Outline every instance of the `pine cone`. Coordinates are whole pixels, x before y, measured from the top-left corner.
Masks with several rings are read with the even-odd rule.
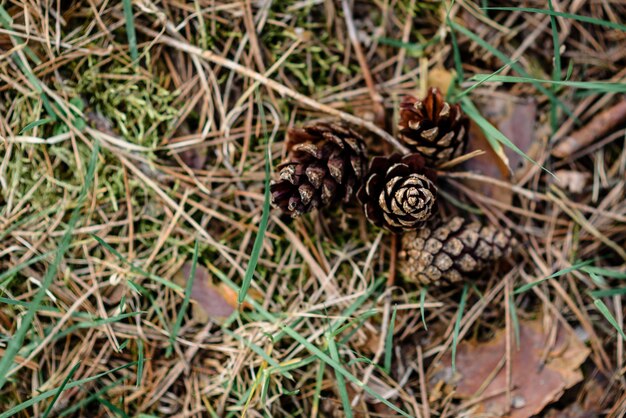
[[[388,157],[374,157],[370,164],[368,177],[357,195],[363,206],[367,218],[376,225],[397,233],[421,227],[428,221],[436,210],[437,189],[434,183],[436,176],[434,171],[425,167],[425,161],[419,154],[410,154],[403,156],[395,154]]]
[[[310,211],[314,208],[332,206],[342,201],[347,203],[361,184],[366,168],[366,156],[363,138],[355,131],[339,123],[318,123],[299,128],[289,129],[287,145],[289,151],[288,160],[277,167],[280,179],[272,183],[270,188],[272,204],[294,218]]]
[[[458,104],[451,105],[445,101],[440,91],[432,87],[425,98],[421,100],[411,96],[405,97],[400,105],[400,112],[399,131],[404,144],[413,152],[419,152],[431,163],[437,165],[443,163],[459,156],[464,152],[469,121]]]
[[[459,282],[472,277],[500,259],[509,256],[517,242],[512,236],[510,231],[505,229],[499,229],[491,225],[484,225],[479,222],[471,222],[460,217],[455,217],[446,222],[442,222],[439,226],[426,228],[406,234],[402,238],[402,249],[399,253],[400,270],[407,279],[422,285]]]

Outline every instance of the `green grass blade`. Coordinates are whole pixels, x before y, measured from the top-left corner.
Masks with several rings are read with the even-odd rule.
[[[606,289],[594,291],[589,292],[592,297],[594,298],[609,297],[617,295],[625,295],[626,293],[626,287],[619,287],[621,288],[607,289]]]
[[[144,345],[143,341],[139,338],[136,340],[137,342],[138,358],[137,365],[138,363],[137,370],[136,387],[140,387],[142,379],[144,363]]]
[[[578,89],[591,90],[597,93],[618,93],[616,94],[626,93],[626,83],[597,81],[579,81],[557,80],[538,79],[529,77],[509,76],[505,76],[489,74],[476,74],[469,81],[486,82],[515,83],[547,84],[551,85],[568,87]]]
[[[343,405],[344,413],[345,418],[352,418],[352,410],[349,396],[347,392],[345,380],[343,375],[339,373],[335,373],[337,387],[341,401]],[[340,364],[340,361],[336,344],[333,336],[328,333],[327,332],[326,336],[328,343],[328,348],[330,355],[331,359]]]
[[[41,418],[47,418],[59,397],[64,390],[66,386],[80,365],[80,361],[78,361],[70,371],[58,389],[57,392],[49,405]]]
[[[131,272],[144,276],[173,290],[179,292],[183,291],[182,287],[168,280],[154,274],[148,272],[136,266],[130,262],[121,254],[115,249],[107,243],[101,238],[91,233],[92,238],[93,238],[101,245],[117,257],[119,261],[121,261],[130,268]]]
[[[270,208],[270,179],[271,175],[270,168],[270,155],[269,150],[271,145],[267,133],[267,129],[265,121],[265,116],[262,103],[258,106],[266,143],[265,156],[265,170],[264,193],[264,202],[262,210],[262,215],[257,234],[255,238],[251,255],[244,277],[240,291],[238,295],[238,304],[243,303],[252,281],[257,265],[266,231],[269,218]]]
[[[53,120],[55,119],[47,117],[49,118],[40,119],[32,122],[26,125],[19,133],[21,135],[25,132],[26,132],[37,127],[55,121]]]
[[[394,306],[387,333],[385,341],[385,346],[384,369],[387,374],[390,374],[393,351],[393,339],[395,323],[397,311],[397,307]]]
[[[5,412],[0,414],[0,418],[8,418],[14,416],[19,412],[32,406],[58,393],[58,387],[44,392],[16,406]],[[87,378],[82,379],[69,383],[65,386],[65,390],[71,389],[75,387],[79,387],[91,382],[96,381],[108,375],[127,368],[131,367],[137,363],[132,362]]]
[[[423,321],[424,329],[427,330],[427,326],[425,318],[425,306],[424,308],[426,294],[427,294],[428,287],[426,286],[427,287],[422,287],[420,290],[420,312],[422,323]]]
[[[323,361],[333,368],[335,372],[341,374],[348,380],[396,412],[405,417],[410,418],[410,415],[391,402],[384,398],[370,387],[366,385],[337,362],[324,352],[310,342],[291,327],[282,323],[255,300],[249,296],[245,299],[259,312],[264,319],[280,327],[284,333],[292,338],[306,349],[310,353],[318,358],[318,360]],[[222,281],[236,292],[240,291],[240,287],[230,280],[226,275],[209,263],[207,263],[210,270]]]
[[[555,175],[538,163],[520,149],[500,131],[491,124],[488,120],[483,117],[475,106],[468,97],[463,97],[461,100],[461,105],[466,114],[481,128],[491,146],[498,155],[502,154],[501,147],[503,145],[511,149],[526,160],[539,167],[550,175],[554,176]]]
[[[487,7],[483,10],[506,11],[514,11],[545,14],[551,16],[560,17],[593,24],[623,31],[626,31],[626,25],[582,15],[568,13],[536,8],[516,7]]]
[[[554,81],[560,81],[562,71],[560,50],[558,26],[557,25],[556,17],[551,15],[550,17],[554,54],[554,64],[553,75],[552,77]],[[554,134],[557,130],[558,116],[556,106],[552,105],[550,108],[550,118],[552,131]],[[552,0],[548,0],[549,9],[553,12],[553,7]],[[556,95],[557,86],[553,84],[552,92]]]
[[[456,354],[458,343],[458,338],[460,331],[460,327],[461,321],[466,303],[468,290],[469,288],[467,282],[464,286],[462,293],[454,328],[453,332],[452,349],[452,355],[451,360],[453,373],[457,372],[456,371]]]
[[[136,65],[138,59],[139,53],[138,55],[137,41],[131,0],[123,0],[123,9],[125,21],[127,36],[131,58]]]
[[[264,359],[270,366],[276,368],[278,371],[281,367],[280,364],[273,358],[270,356],[258,345],[244,337],[227,329],[226,327],[221,330],[226,334],[236,339],[241,342],[253,351]],[[293,381],[293,376],[287,372],[285,372],[280,374]]]
[[[573,265],[564,269],[562,269],[548,276],[533,282],[525,284],[521,286],[514,290],[513,294],[518,294],[523,293],[527,291],[541,283],[549,279],[555,278],[579,269],[584,271],[583,267],[587,266],[593,262],[593,260],[588,260]]]
[[[27,332],[28,332],[38,310],[57,272],[64,255],[70,245],[73,231],[75,226],[79,219],[81,210],[93,180],[96,166],[99,148],[99,143],[95,141],[92,151],[84,183],[79,194],[76,205],[71,214],[67,229],[64,234],[59,245],[53,262],[46,271],[40,287],[31,303],[30,307],[22,319],[20,326],[11,339],[4,354],[0,360],[0,388],[3,387],[7,380],[7,374],[13,363],[15,357],[22,345]]]
[[[608,308],[601,299],[595,299],[594,304],[607,320],[619,333],[624,340],[626,340],[626,335]]]
[[[69,406],[58,415],[61,418],[74,413],[90,403],[95,400],[100,398],[101,395],[109,391],[109,390],[122,384],[122,382],[128,379],[128,376],[124,376],[119,379],[114,380],[113,382],[103,387],[96,392],[81,400],[76,403]]]
[[[509,300],[510,314],[514,329],[515,339],[517,348],[518,347],[520,347],[520,330],[519,321],[514,300],[513,295],[510,295]]]
[[[166,357],[169,357],[172,353],[175,343],[176,338],[181,327],[190,299],[197,266],[199,246],[198,240],[195,241],[192,263],[189,276],[185,287],[183,303],[180,306],[175,324],[170,334],[169,338],[170,344],[166,351]]]
[[[522,66],[512,61],[509,57],[492,46],[487,42],[466,28],[459,25],[452,20],[448,23],[453,29],[463,34],[482,47],[487,50],[504,63],[510,65],[511,68],[524,77],[530,78],[528,74]],[[548,97],[552,102],[557,104],[560,107],[574,120],[578,120],[571,110],[550,91],[539,83],[533,83],[534,87]]]
[[[326,363],[322,361],[319,361],[319,366],[316,375],[315,388],[313,396],[311,412],[311,416],[315,418],[318,414],[319,410],[319,402],[321,397],[322,385],[323,387],[324,374]]]
[[[589,266],[582,269],[585,273],[593,273],[605,277],[620,279],[626,279],[626,272],[619,271],[615,270],[611,270],[604,268],[593,266]]]

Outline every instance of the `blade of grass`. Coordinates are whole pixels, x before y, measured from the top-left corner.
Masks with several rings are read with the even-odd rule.
[[[516,344],[516,347],[520,347],[520,331],[519,320],[517,315],[516,308],[514,301],[513,295],[509,295],[510,302],[509,300],[510,313],[511,319],[513,324]]]
[[[460,325],[464,310],[466,302],[469,287],[467,283],[464,286],[462,293],[454,328],[453,332],[452,349],[452,355],[451,359],[452,371],[454,374],[456,371],[456,354],[458,343],[458,338],[460,330]]]
[[[19,134],[22,135],[23,133],[35,128],[36,127],[55,121],[53,120],[55,119],[47,117],[49,118],[40,119],[32,122],[28,124],[23,128],[20,130]]]
[[[422,287],[420,290],[420,312],[422,323],[423,321],[424,329],[427,330],[427,326],[425,318],[425,309],[424,307],[426,294],[427,294],[428,287],[426,286],[427,287]]]
[[[410,415],[383,397],[361,381],[328,355],[310,342],[291,327],[282,323],[255,300],[248,295],[245,300],[250,303],[254,309],[258,311],[264,319],[281,328],[285,334],[291,337],[313,355],[314,355],[321,361],[323,361],[329,365],[338,373],[357,386],[361,388],[367,393],[393,410],[405,417],[410,418]],[[223,282],[236,292],[240,292],[240,287],[233,282],[222,272],[208,261],[206,266]],[[383,279],[379,279],[376,283],[383,281]]]
[[[131,272],[144,276],[173,290],[179,292],[184,292],[183,288],[176,284],[168,280],[154,274],[147,272],[131,263],[121,254],[107,243],[101,238],[95,235],[91,234],[92,238],[99,242],[98,243],[104,247],[114,255],[121,261],[130,268]]]
[[[385,345],[384,369],[388,375],[391,369],[391,365],[393,350],[393,339],[395,323],[397,311],[397,307],[395,305],[394,307],[388,328]]]
[[[170,344],[166,351],[166,357],[168,357],[172,354],[176,339],[177,336],[180,329],[188,306],[195,277],[198,258],[198,254],[199,244],[197,239],[195,242],[192,263],[189,276],[185,287],[183,303],[181,305],[178,312],[176,321],[169,337]]]
[[[262,211],[262,215],[257,234],[255,238],[251,255],[244,277],[240,291],[238,295],[238,305],[244,301],[254,275],[260,254],[268,223],[270,210],[270,179],[271,175],[270,170],[270,145],[268,137],[263,104],[259,104],[259,111],[266,144],[265,155],[265,171],[264,194],[264,202]]]
[[[40,58],[33,52],[31,48],[26,45],[24,40],[20,37],[13,35],[9,36],[14,40],[15,44],[20,46],[24,45],[24,49],[29,58],[37,65],[41,64]],[[13,20],[4,7],[0,4],[0,24],[5,27],[6,30],[12,31]]]
[[[103,387],[96,392],[81,400],[74,404],[69,406],[58,415],[60,417],[64,417],[73,413],[79,410],[94,400],[99,398],[103,394],[107,392],[111,389],[115,387],[119,387],[122,383],[124,381],[128,379],[128,376],[124,376],[119,379],[114,380],[113,382]]]
[[[536,8],[518,7],[487,7],[483,10],[506,11],[511,11],[531,13],[538,13],[558,17],[580,21],[623,31],[626,31],[626,25],[582,15],[568,13]]]
[[[533,282],[525,284],[521,286],[514,290],[513,295],[523,293],[527,291],[541,283],[549,279],[559,277],[563,275],[580,269],[584,271],[583,267],[587,266],[593,262],[593,260],[589,260],[580,262],[564,269],[562,269],[548,276]]]
[[[22,318],[21,323],[18,329],[11,339],[4,354],[0,360],[0,390],[4,385],[8,378],[7,374],[13,363],[15,357],[22,345],[25,337],[45,296],[47,291],[55,277],[64,255],[70,245],[74,228],[80,217],[82,207],[92,183],[94,176],[99,148],[99,144],[96,140],[93,147],[84,183],[79,194],[76,205],[71,214],[67,229],[64,234],[59,245],[53,262],[46,271],[40,287],[31,303],[30,307]]]
[[[556,18],[551,15],[550,18],[554,52],[554,64],[553,75],[552,77],[554,81],[560,81],[562,72],[560,51],[559,36]],[[557,113],[557,106],[552,105],[550,109],[550,114],[551,126],[553,134],[557,131],[558,116]],[[548,5],[550,10],[553,11],[553,7],[552,0],[548,0]],[[557,85],[553,85],[552,92],[556,97]]]
[[[225,328],[223,328],[223,332],[228,335],[236,339],[241,342],[253,351],[262,357],[270,366],[280,370],[280,364],[273,358],[269,355],[258,345],[244,337]],[[293,376],[287,372],[285,372],[280,374],[293,381]]]
[[[557,80],[539,79],[528,77],[495,75],[491,74],[476,74],[469,81],[486,82],[515,83],[530,83],[535,84],[537,83],[568,87],[579,89],[592,90],[598,93],[626,93],[626,83],[597,81],[587,81],[583,82],[579,81]]]
[[[340,398],[343,405],[344,413],[345,418],[352,418],[352,410],[349,397],[347,391],[345,381],[343,375],[339,373],[335,373],[336,383]],[[335,361],[339,365],[340,361],[336,344],[334,338],[330,333],[326,333],[326,337],[328,345],[328,349],[330,354],[331,359]]]
[[[608,297],[618,295],[622,295],[626,294],[626,287],[620,287],[622,288],[606,289],[588,292],[594,298]]]
[[[321,392],[324,378],[324,374],[326,363],[322,361],[319,361],[319,366],[316,375],[315,387],[313,397],[311,412],[311,417],[316,418],[319,410],[319,403],[321,396]]]
[[[593,273],[601,276],[619,279],[626,279],[626,272],[624,272],[593,266],[589,266],[581,269],[587,273]]]
[[[137,41],[131,0],[123,0],[123,9],[125,21],[127,36],[131,58],[134,64],[136,65],[139,56],[137,46]]]
[[[137,370],[136,387],[140,387],[142,379],[144,363],[144,346],[143,339],[142,341],[140,337],[135,341],[137,341],[138,359],[137,364],[138,362]]]
[[[483,131],[488,141],[494,150],[498,155],[503,155],[502,149],[502,145],[506,146],[533,164],[539,167],[546,172],[554,177],[554,174],[544,167],[542,166],[520,149],[500,131],[496,128],[486,119],[482,116],[471,100],[467,97],[463,97],[461,100],[461,106],[468,116],[473,119],[476,123]]]
[[[60,387],[58,388],[57,392],[51,402],[48,406],[43,415],[42,418],[47,418],[59,397],[64,390],[66,386],[69,382],[80,365],[80,361],[78,361],[70,371],[63,381]]]
[[[14,407],[7,411],[0,414],[0,418],[6,418],[14,416],[19,412],[32,406],[58,393],[58,387],[44,392]],[[93,376],[68,383],[65,387],[65,391],[75,387],[79,387],[91,382],[96,381],[108,375],[127,368],[134,366],[137,362],[132,362]]]
[[[601,299],[595,299],[594,304],[607,320],[619,333],[624,340],[626,340],[626,335],[612,314],[609,309],[604,303]]]
[[[466,28],[459,25],[452,20],[448,23],[453,29],[461,33],[491,53],[505,64],[509,64],[511,68],[521,75],[521,76],[530,78],[528,74],[523,67],[512,61],[509,57],[492,46],[487,42]],[[539,83],[532,83],[539,91],[545,95],[554,103],[558,105],[573,119],[578,121],[577,117],[572,112],[565,104],[552,94],[552,92],[544,87]]]

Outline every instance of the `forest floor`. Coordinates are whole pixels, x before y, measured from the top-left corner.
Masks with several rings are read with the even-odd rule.
[[[397,416],[420,417],[623,417],[626,413],[624,326],[626,263],[626,3],[617,0],[431,1],[406,0],[192,1],[24,1],[0,2],[0,417],[234,417]],[[286,130],[313,120],[344,117],[365,132],[370,156],[393,152],[400,102],[405,95],[423,96],[429,87],[439,87],[451,102],[459,103],[471,120],[467,161],[439,169],[439,217],[463,216],[510,231],[520,244],[510,258],[490,267],[483,276],[451,286],[415,286],[397,271],[398,238],[368,223],[358,205],[320,210],[289,221],[269,205],[268,183],[285,157]]]

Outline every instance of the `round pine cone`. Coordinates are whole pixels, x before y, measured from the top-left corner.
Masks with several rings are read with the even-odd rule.
[[[448,221],[440,223],[438,227],[431,227],[405,234],[402,238],[402,248],[399,254],[400,265],[399,269],[407,280],[423,285],[459,282],[472,277],[500,259],[509,256],[517,242],[512,236],[510,230],[500,229],[490,225],[484,225],[479,222],[472,222],[459,217],[455,217]]]
[[[270,187],[272,204],[294,218],[310,211],[314,208],[332,206],[341,201],[348,202],[362,182],[366,167],[366,154],[363,138],[355,131],[339,123],[318,123],[289,130],[287,144],[289,153],[288,160],[277,167],[279,171],[279,180],[272,182]]]
[[[419,154],[410,154],[403,156],[395,154],[388,157],[374,157],[370,164],[368,177],[357,195],[363,205],[366,216],[372,223],[396,233],[421,227],[428,221],[436,210],[437,189],[434,183],[436,176],[435,172],[425,166],[425,161]]]
[[[404,143],[412,152],[419,152],[430,162],[436,165],[446,162],[459,156],[464,152],[469,121],[458,104],[451,105],[445,101],[443,96],[437,88],[430,88],[425,98],[421,100],[411,96],[405,97],[400,105],[400,119],[398,128]]]

